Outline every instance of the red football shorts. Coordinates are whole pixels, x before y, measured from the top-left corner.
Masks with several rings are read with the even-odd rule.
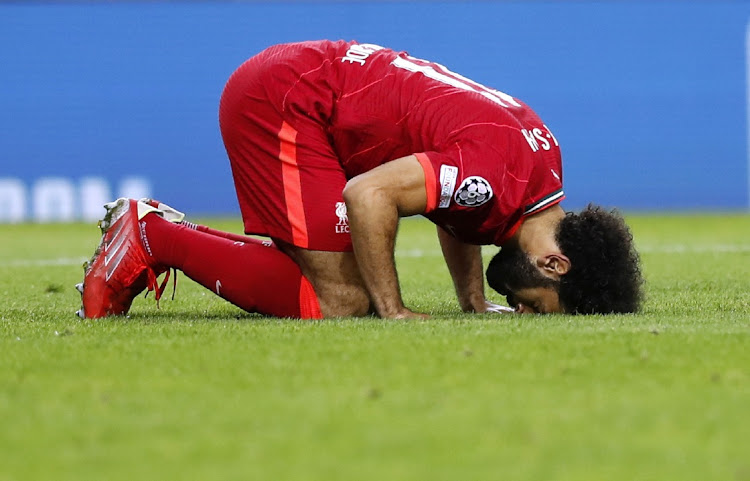
[[[347,214],[342,194],[347,178],[328,140],[323,122],[306,114],[303,109],[296,109],[290,96],[299,95],[299,91],[291,89],[301,78],[283,62],[290,48],[272,47],[242,64],[229,79],[221,97],[219,117],[222,136],[230,162],[246,234],[269,236],[306,249],[343,252],[352,250]]]

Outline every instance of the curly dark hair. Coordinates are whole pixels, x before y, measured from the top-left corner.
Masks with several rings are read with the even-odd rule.
[[[617,210],[608,211],[599,206],[590,204],[579,213],[568,212],[559,224],[556,234],[556,240],[561,250],[571,261],[571,269],[561,277],[559,288],[559,299],[566,312],[576,314],[617,313],[630,313],[639,311],[643,297],[642,285],[643,281],[641,273],[639,256],[633,245],[633,237],[624,220]]]

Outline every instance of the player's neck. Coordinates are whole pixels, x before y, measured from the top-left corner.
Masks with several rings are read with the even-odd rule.
[[[519,247],[525,252],[533,256],[540,256],[547,255],[551,253],[559,253],[560,249],[556,241],[555,236],[559,223],[566,214],[559,205],[555,205],[538,213],[532,215],[525,219],[517,231],[514,237]]]

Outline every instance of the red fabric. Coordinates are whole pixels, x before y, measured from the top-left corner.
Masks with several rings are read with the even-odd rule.
[[[284,121],[279,132],[280,150],[279,158],[282,164],[282,176],[287,217],[291,227],[294,245],[304,248],[309,248],[309,239],[302,195],[300,171],[296,154],[296,139],[297,131]]]
[[[304,319],[319,319],[323,318],[319,303],[313,287],[306,277],[302,276],[299,292],[300,313],[300,317]]]
[[[223,298],[245,310],[278,317],[307,318],[322,318],[313,288],[293,261],[279,250],[256,239],[245,239],[238,241],[188,228],[184,226],[171,223],[154,214],[149,214],[141,221],[145,226],[145,235],[155,261],[165,266],[179,269],[190,278]]]
[[[377,46],[352,42],[318,41],[279,45],[268,48],[239,67],[226,84],[220,107],[220,125],[231,163],[246,232],[271,236],[298,245],[306,238],[294,235],[301,230],[289,221],[302,218],[288,213],[290,193],[303,202],[308,249],[338,251],[351,250],[346,215],[340,208],[342,190],[347,180],[397,158],[417,154],[426,172],[428,204],[427,217],[463,241],[478,244],[502,243],[526,213],[552,206],[562,198],[562,170],[560,149],[551,131],[525,103],[459,75],[440,65]],[[454,197],[468,177],[480,177],[492,188],[493,196],[481,205],[463,206]],[[294,190],[288,190],[287,173],[293,164]],[[456,178],[453,192],[443,174]],[[295,135],[293,144],[284,141],[293,130]],[[294,145],[293,163],[289,161]]]
[[[267,94],[276,88],[276,73],[266,57],[262,56],[244,63],[228,80],[221,98],[219,116],[222,135],[232,170],[237,195],[246,233],[266,236],[312,250],[344,252],[352,250],[348,221],[343,205],[342,192],[347,180],[326,134],[321,126],[301,112],[281,114],[277,101],[270,101]],[[283,70],[285,65],[277,65]]]
[[[417,153],[416,157],[423,169],[425,178],[426,196],[427,199],[425,211],[427,213],[433,211],[437,206],[437,198],[440,193],[435,190],[436,180],[435,171],[428,158],[424,153]]]

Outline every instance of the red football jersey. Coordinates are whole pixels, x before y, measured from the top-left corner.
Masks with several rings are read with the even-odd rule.
[[[264,94],[285,113],[297,112],[325,129],[331,146],[348,179],[389,161],[415,153],[425,171],[428,205],[424,215],[462,241],[477,244],[501,244],[515,232],[523,217],[551,206],[563,199],[561,155],[557,140],[536,114],[520,100],[454,73],[443,66],[375,45],[352,42],[317,41],[294,45],[295,53],[274,64],[274,57],[283,56],[284,47],[275,50],[264,63],[271,77],[295,79],[294,86],[275,89],[273,84],[266,85]],[[301,129],[298,141],[303,142],[306,134]]]

